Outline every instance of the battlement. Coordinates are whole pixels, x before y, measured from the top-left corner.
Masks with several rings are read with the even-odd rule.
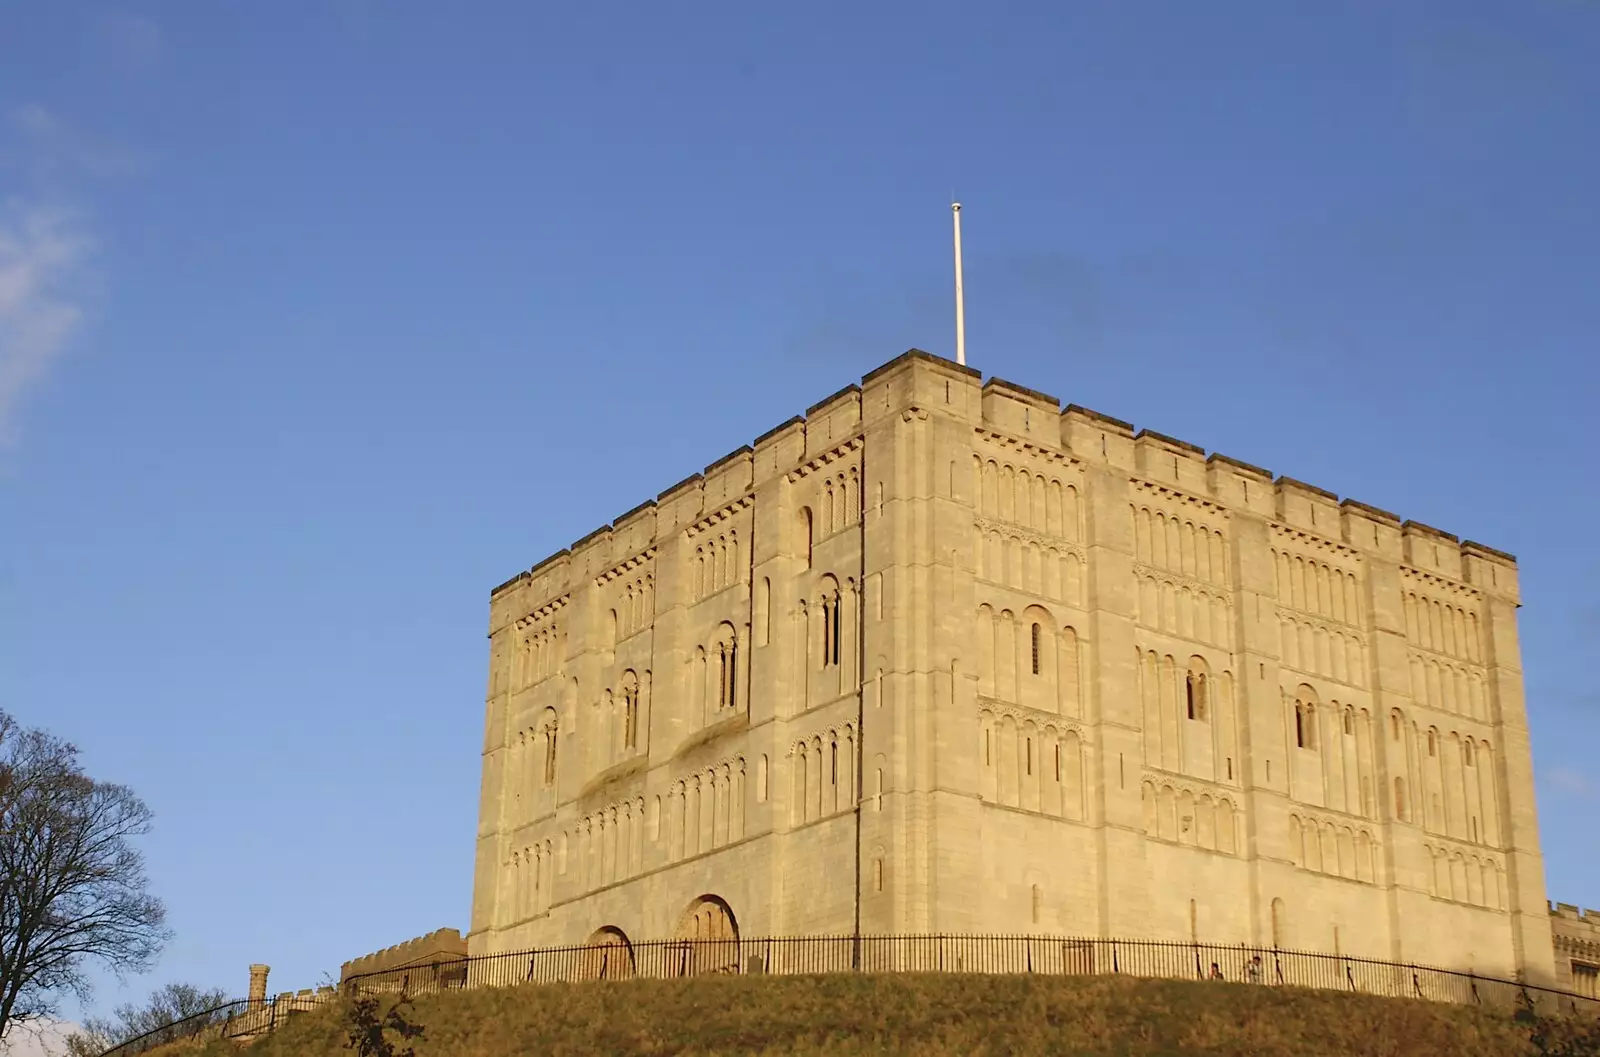
[[[871,410],[876,413],[933,403],[953,405],[981,380],[979,372],[914,348],[807,408],[804,415],[795,416],[671,486],[658,495],[491,590],[491,626],[500,626],[569,591],[572,585],[646,549],[652,540],[686,527],[747,495],[754,485],[822,459],[860,435],[868,410],[864,393],[872,392]],[[1060,405],[1051,398],[1002,381],[993,381],[989,387],[1035,404],[1041,441],[1050,438]]]
[[[1600,910],[1592,909],[1581,909],[1575,905],[1553,902],[1549,903],[1549,911],[1552,917],[1560,918],[1567,921],[1582,922],[1595,930],[1596,934],[1600,936]]]
[[[523,615],[648,548],[651,543],[741,500],[759,483],[825,459],[858,436],[879,415],[916,408],[970,421],[973,426],[1087,463],[1108,464],[1145,479],[1414,567],[1421,572],[1455,579],[1515,598],[1518,594],[1516,557],[1299,480],[1156,431],[1074,404],[1064,406],[1053,396],[995,376],[984,381],[979,371],[913,348],[728,454],[497,587],[491,592],[491,628]]]
[[[416,965],[430,965],[437,962],[451,962],[465,957],[467,953],[466,943],[456,928],[442,928],[430,933],[345,962],[341,966],[341,982],[354,975]]]

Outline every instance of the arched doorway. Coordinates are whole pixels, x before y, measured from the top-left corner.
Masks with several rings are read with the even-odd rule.
[[[624,932],[615,926],[604,926],[593,933],[586,942],[581,953],[578,976],[583,980],[622,980],[631,978],[634,974],[634,960],[631,944]]]
[[[706,894],[692,901],[681,916],[674,936],[679,975],[737,972],[739,967],[739,935],[737,921],[727,902],[718,896]]]

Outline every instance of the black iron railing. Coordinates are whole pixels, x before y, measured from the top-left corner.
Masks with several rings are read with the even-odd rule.
[[[243,999],[231,1001],[122,1042],[103,1053],[100,1057],[132,1057],[169,1043],[194,1039],[228,1038],[243,1039],[271,1032],[293,1015],[311,1010],[337,997],[332,988],[316,993],[285,993],[274,998],[257,1000]]]
[[[828,936],[656,941],[542,948],[461,958],[353,976],[343,984],[350,991],[422,994],[451,989],[638,978],[677,978],[711,973],[784,974],[925,972],[1072,975],[1117,974],[1149,978],[1216,980],[1346,991],[1513,1009],[1523,994],[1536,1003],[1569,1012],[1600,1013],[1600,1000],[1502,978],[1440,968],[1341,955],[1246,946],[1140,940],[1027,936],[928,935],[924,936]]]
[[[1247,946],[1141,940],[1031,936],[922,935],[777,937],[627,942],[619,937],[605,944],[543,948],[446,959],[348,977],[340,987],[345,993],[422,995],[460,989],[539,983],[681,978],[709,974],[939,973],[1034,974],[1067,976],[1124,975],[1129,977],[1228,981],[1265,986],[1291,986],[1476,1005],[1511,1013],[1524,1000],[1549,1013],[1600,1015],[1600,1000],[1477,973],[1343,955]],[[333,997],[331,992],[302,993],[265,1001],[236,1001],[119,1045],[101,1057],[132,1057],[164,1043],[184,1038],[245,1037],[271,1031],[293,1014],[314,1008]]]

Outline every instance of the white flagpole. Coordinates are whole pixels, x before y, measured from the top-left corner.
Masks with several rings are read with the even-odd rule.
[[[960,214],[961,206],[959,202],[953,202],[951,206],[953,217],[954,242],[955,283],[956,341],[956,359],[958,364],[965,365],[964,308],[962,277],[961,235]]]

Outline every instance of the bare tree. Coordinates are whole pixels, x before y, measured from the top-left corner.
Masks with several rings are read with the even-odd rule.
[[[107,1018],[93,1017],[86,1019],[80,1030],[68,1036],[66,1042],[68,1057],[95,1057],[124,1042],[136,1038],[150,1038],[150,1045],[200,1034],[213,1025],[227,1020],[230,1009],[228,992],[218,989],[204,990],[185,983],[169,983],[153,993],[143,1005],[126,1004],[118,1007]]]
[[[83,773],[75,747],[41,730],[23,728],[9,715],[0,711],[0,1044],[17,1024],[52,1016],[62,995],[89,996],[88,965],[96,961],[118,975],[147,969],[167,937],[163,904],[148,892],[143,860],[131,841],[148,831],[151,815],[145,804],[126,787],[94,780]]]

